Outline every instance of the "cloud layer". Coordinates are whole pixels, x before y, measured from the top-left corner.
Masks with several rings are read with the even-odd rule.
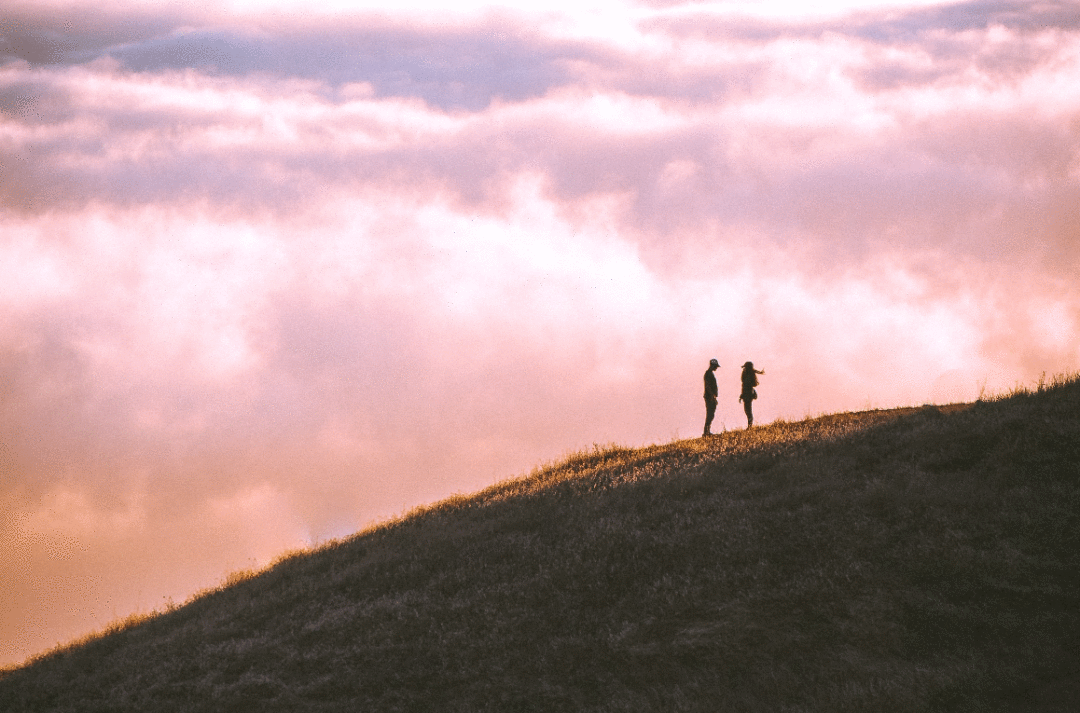
[[[609,6],[603,15],[479,8],[457,17],[379,11],[316,16],[241,11],[193,16],[169,7],[116,11],[27,4],[0,22],[0,532],[10,546],[0,561],[0,663],[10,663],[123,615],[177,601],[239,569],[453,492],[476,489],[592,443],[641,444],[697,435],[703,415],[699,380],[711,356],[722,361],[720,423],[741,428],[736,370],[747,358],[764,368],[758,422],[839,410],[959,400],[1080,367],[1080,86],[1080,18],[1071,2],[976,2],[882,10],[865,3],[797,19],[729,4]]]

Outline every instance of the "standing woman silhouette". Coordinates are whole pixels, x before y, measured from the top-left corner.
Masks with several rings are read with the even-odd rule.
[[[747,419],[747,428],[752,427],[753,423],[752,403],[757,397],[757,393],[755,388],[758,384],[757,374],[764,375],[766,372],[756,370],[752,362],[748,361],[743,365],[741,376],[742,390],[739,399],[743,404],[744,409]]]

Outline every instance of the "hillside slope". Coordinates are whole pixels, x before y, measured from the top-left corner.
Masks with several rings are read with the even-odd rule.
[[[841,414],[640,449],[597,449],[470,496],[456,497],[314,552],[303,554],[168,612],[36,660],[0,678],[0,711],[23,711],[966,711],[1054,710],[1080,667],[1080,382],[1073,379],[1044,390],[972,405]]]

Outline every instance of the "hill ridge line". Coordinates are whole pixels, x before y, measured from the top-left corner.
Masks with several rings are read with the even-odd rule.
[[[1073,378],[1040,390],[975,403],[834,414],[638,448],[595,447],[469,495],[456,495],[226,583],[174,609],[43,656],[0,676],[0,709],[7,711],[215,711],[263,708],[305,711],[553,711],[828,711],[1041,710],[1072,689],[1080,624],[1080,380]]]

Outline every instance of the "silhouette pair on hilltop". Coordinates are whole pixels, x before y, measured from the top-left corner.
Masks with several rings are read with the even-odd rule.
[[[742,387],[739,400],[743,405],[747,420],[747,429],[753,425],[752,403],[757,397],[756,387],[759,383],[757,377],[766,373],[762,370],[756,370],[752,362],[748,361],[742,367],[741,381]],[[719,367],[718,359],[710,359],[709,367],[704,375],[704,397],[706,405],[706,416],[703,437],[711,435],[710,430],[718,401],[718,386],[714,373]]]

